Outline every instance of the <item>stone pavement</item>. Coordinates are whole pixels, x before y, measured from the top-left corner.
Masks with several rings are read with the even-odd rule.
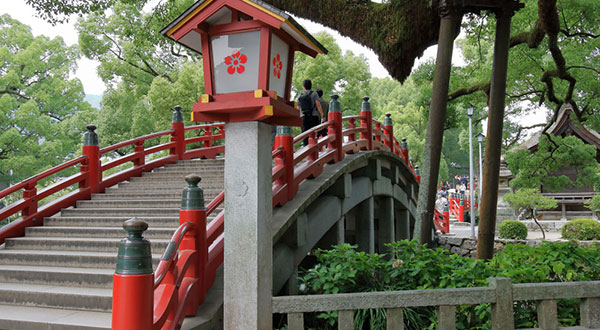
[[[471,229],[469,223],[465,222],[466,223],[456,223],[450,225],[450,235],[457,237],[466,238],[471,237]],[[546,240],[553,241],[561,239],[561,232],[556,230],[545,231],[546,236]],[[527,239],[530,240],[536,240],[542,239],[542,231],[529,229]],[[478,226],[475,226],[475,236],[477,236],[478,230]]]

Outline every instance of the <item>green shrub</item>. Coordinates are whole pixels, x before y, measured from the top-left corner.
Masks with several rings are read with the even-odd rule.
[[[505,239],[519,239],[521,240],[526,239],[528,232],[527,227],[522,222],[515,220],[505,220],[500,224],[498,228],[499,232],[499,237]]]
[[[305,294],[314,294],[452,288],[475,287],[486,287],[490,277],[509,277],[514,284],[526,283],[582,281],[597,280],[600,276],[600,250],[599,246],[579,247],[577,242],[545,242],[536,247],[518,244],[510,244],[500,251],[488,263],[459,256],[442,249],[430,249],[413,241],[402,241],[389,244],[391,252],[387,258],[380,254],[371,255],[356,251],[356,246],[342,244],[331,250],[318,250],[315,255],[319,264],[309,269],[303,270],[300,279]],[[490,329],[490,304],[468,306],[457,306],[456,319],[457,329]],[[404,308],[406,330],[435,329],[437,324],[435,308],[430,307]],[[360,310],[355,313],[356,329],[385,330],[385,310]],[[515,324],[517,328],[535,328],[537,324],[535,301],[522,301],[514,307]],[[573,326],[579,324],[579,302],[573,299],[560,299],[557,310],[560,326]],[[337,329],[337,312],[306,314],[305,324],[312,329]]]
[[[565,224],[562,228],[562,237],[566,239],[589,240],[595,240],[600,239],[600,223],[592,219],[576,219]]]

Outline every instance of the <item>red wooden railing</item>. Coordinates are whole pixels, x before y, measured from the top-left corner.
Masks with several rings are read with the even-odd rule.
[[[456,217],[459,222],[465,222],[465,208],[468,202],[468,200],[464,195],[460,194],[450,194],[449,201],[449,212]]]
[[[40,173],[0,192],[0,199],[22,190],[22,199],[0,209],[0,221],[20,214],[20,218],[0,228],[0,245],[4,242],[6,238],[23,236],[26,227],[43,225],[44,218],[54,215],[62,209],[75,205],[78,200],[90,199],[92,193],[102,192],[107,188],[136,176],[141,176],[143,172],[148,172],[156,168],[182,160],[194,158],[214,158],[218,154],[224,152],[224,145],[213,146],[214,142],[224,139],[224,124],[220,123],[193,126],[184,128],[183,122],[173,122],[172,129],[147,135],[126,141],[101,149],[96,145],[84,145],[83,150],[84,155]],[[67,170],[77,169],[79,165],[79,172],[38,191],[37,186],[40,181]],[[109,153],[128,146],[134,146],[134,152],[116,159],[101,163],[102,156],[109,160]],[[38,207],[41,200],[56,194],[64,194],[73,184],[80,184],[77,189],[57,199]],[[143,143],[165,136],[171,136],[170,142],[146,148]],[[116,167],[130,162],[134,163],[132,167],[103,178],[103,173]],[[146,157],[164,150],[169,150],[169,155],[147,162]],[[203,135],[185,139],[185,131],[204,130]],[[202,148],[186,150],[186,146],[199,142],[203,143]],[[89,126],[89,133],[93,133],[95,126]],[[213,130],[218,131],[214,135]]]
[[[449,212],[450,211],[446,210],[442,213],[441,213],[436,209],[434,209],[434,223],[435,227],[443,233],[445,234],[449,233]]]
[[[283,205],[294,197],[300,183],[306,179],[317,177],[322,171],[325,164],[338,162],[342,160],[345,154],[352,154],[364,150],[385,150],[394,153],[404,161],[415,176],[418,183],[421,179],[409,161],[407,148],[402,148],[401,145],[393,135],[393,125],[383,125],[371,117],[371,111],[367,110],[356,116],[341,117],[341,112],[329,112],[328,121],[307,131],[293,138],[289,135],[278,134],[275,140],[273,156],[275,163],[273,170],[273,206]],[[294,152],[294,145],[304,140],[308,137],[308,145]],[[327,128],[328,135],[319,137],[318,132]],[[361,125],[356,125],[359,120]]]
[[[154,300],[153,329],[176,329],[185,316],[195,315],[199,306],[205,299],[206,294],[214,282],[217,268],[223,263],[224,251],[224,211],[220,212],[207,227],[207,218],[224,202],[224,193],[220,193],[205,209],[195,210],[180,210],[180,226],[176,231],[154,274]],[[113,311],[113,318],[128,317],[128,311]]]

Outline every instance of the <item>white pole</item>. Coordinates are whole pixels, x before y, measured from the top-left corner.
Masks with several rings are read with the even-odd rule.
[[[474,227],[475,223],[474,204],[474,188],[473,177],[474,179],[473,170],[473,163],[472,130],[472,115],[468,115],[469,121],[469,171],[470,175],[469,180],[470,189],[469,187],[470,209],[471,232],[473,239],[475,236],[475,232]]]

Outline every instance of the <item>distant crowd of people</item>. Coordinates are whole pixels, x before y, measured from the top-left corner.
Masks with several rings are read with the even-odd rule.
[[[448,204],[448,194],[451,193],[453,194],[456,193],[467,195],[470,193],[469,186],[469,180],[468,176],[460,176],[458,175],[454,177],[454,187],[453,189],[448,181],[444,181],[440,182],[440,186],[438,191],[436,200],[435,207],[440,213],[444,211],[444,209]],[[474,181],[474,188],[478,184]]]

